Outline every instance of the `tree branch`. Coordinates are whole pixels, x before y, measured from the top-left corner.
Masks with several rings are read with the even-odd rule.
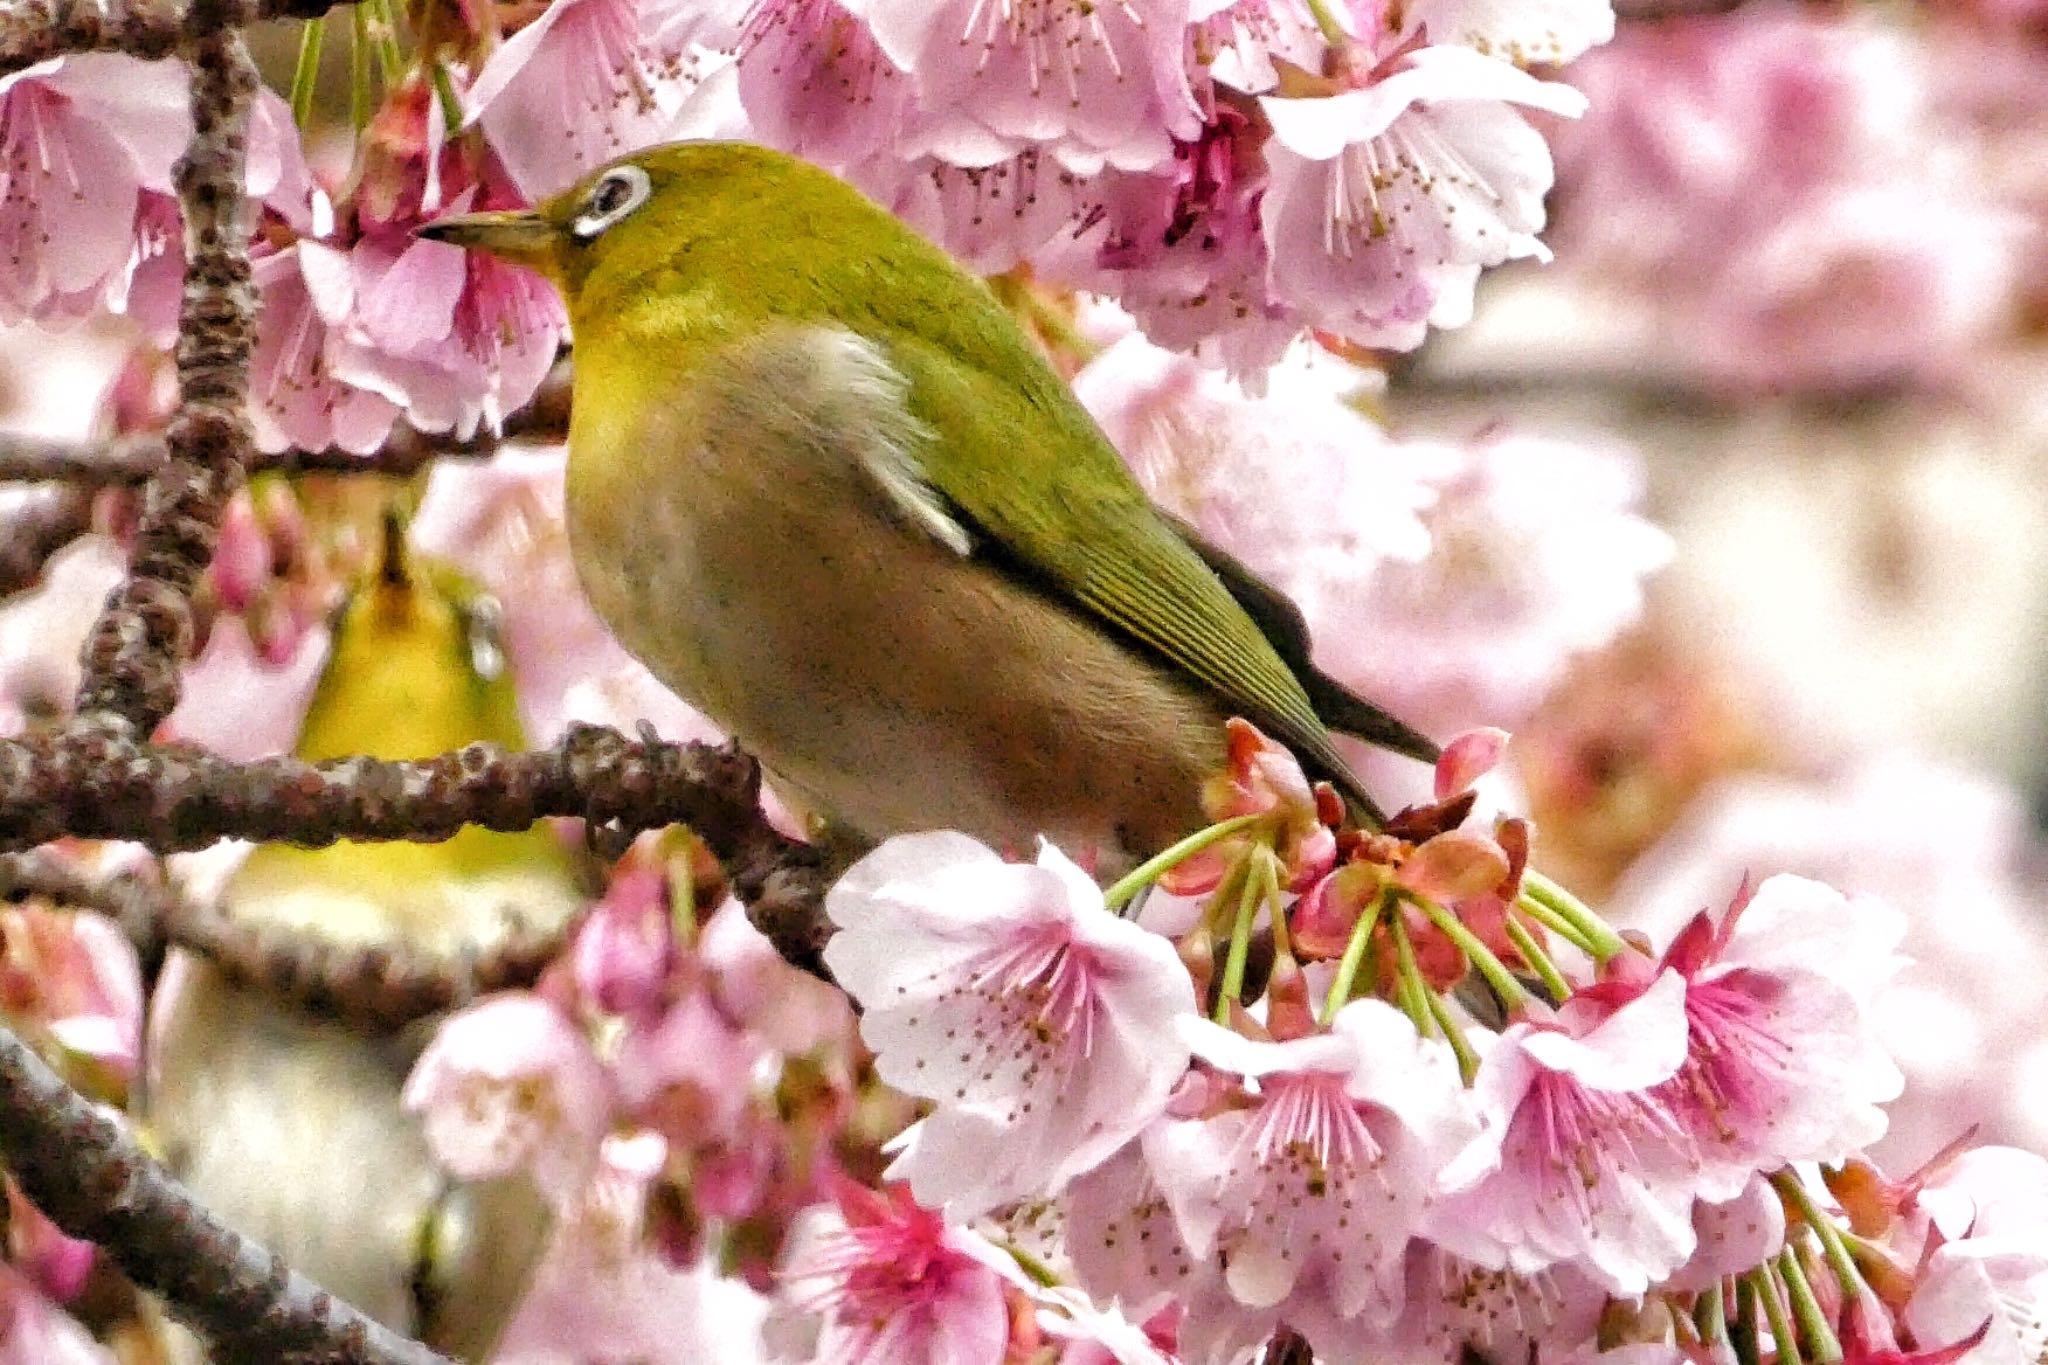
[[[758,808],[759,766],[735,746],[669,743],[647,734],[636,744],[606,727],[576,726],[554,749],[514,754],[483,743],[427,760],[395,762],[356,757],[313,765],[287,756],[238,765],[194,749],[143,744],[104,728],[0,740],[0,848],[22,849],[63,836],[135,840],[161,853],[196,849],[230,836],[322,847],[341,839],[440,841],[469,823],[504,831],[524,829],[544,817],[580,817],[601,835],[619,840],[673,823],[687,824],[718,857],[752,921],[791,963],[823,977],[822,948],[831,931],[821,908],[828,875],[820,851],[775,832]]]
[[[195,0],[182,4],[172,0],[10,0],[0,8],[0,77],[64,54],[94,51],[116,51],[151,59],[167,57],[180,47],[230,28],[269,18],[316,18],[344,0]]]
[[[364,1030],[391,1031],[493,991],[530,987],[567,945],[580,920],[539,932],[518,924],[488,951],[449,957],[418,952],[399,942],[373,945],[330,943],[313,932],[244,925],[214,906],[187,901],[174,888],[132,872],[96,879],[47,852],[0,855],[0,901],[46,900],[57,908],[95,911],[109,917],[136,949],[145,982],[155,978],[167,949],[176,946],[206,958],[235,983],[266,992],[299,1009],[332,1017]]]
[[[32,490],[0,517],[0,600],[30,587],[39,580],[50,557],[92,527],[92,489],[81,487],[51,487]]]
[[[132,1282],[161,1296],[179,1317],[207,1336],[223,1365],[453,1365],[443,1356],[382,1326],[287,1267],[276,1256],[221,1222],[140,1148],[124,1126],[71,1089],[13,1032],[0,1026],[0,1156],[24,1193],[67,1234],[99,1244]]]
[[[252,440],[245,410],[255,308],[242,209],[249,111],[259,80],[239,30],[230,29],[199,38],[191,51],[193,138],[174,175],[184,218],[187,256],[176,357],[181,402],[165,433],[167,460],[147,484],[129,573],[111,595],[82,650],[83,673],[75,712],[86,725],[118,725],[145,735],[176,707],[180,666],[195,636],[189,595],[211,558],[225,502],[240,483]]]

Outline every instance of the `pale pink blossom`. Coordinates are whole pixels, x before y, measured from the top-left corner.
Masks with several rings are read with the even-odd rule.
[[[1892,951],[1904,929],[1902,916],[1858,906],[1822,883],[1782,874],[1739,896],[1718,925],[1702,911],[1667,950],[1662,965],[1683,975],[1690,1040],[1686,1060],[1658,1095],[1689,1133],[1703,1166],[1696,1193],[1713,1201],[1731,1198],[1758,1173],[1799,1161],[1838,1162],[1884,1135],[1884,1104],[1898,1096],[1904,1080],[1876,1038],[1871,1003],[1898,961]]]
[[[1163,1120],[1071,1183],[1062,1200],[1064,1247],[1077,1283],[1098,1302],[1115,1302],[1131,1317],[1146,1317],[1174,1303],[1232,1303],[1215,1259],[1195,1256],[1186,1244],[1148,1152],[1156,1150],[1169,1120]],[[1161,1163],[1171,1158],[1161,1150]]]
[[[1725,1277],[1742,1274],[1758,1266],[1782,1250],[1786,1242],[1786,1219],[1783,1201],[1764,1175],[1757,1174],[1733,1197],[1716,1201],[1698,1200],[1693,1207],[1693,1222],[1698,1245],[1690,1260],[1665,1280],[1666,1287],[1680,1292],[1705,1290],[1720,1283]]]
[[[1193,0],[1191,37],[1195,56],[1212,80],[1246,94],[1264,94],[1279,84],[1279,63],[1319,74],[1328,54],[1327,42],[1303,0]],[[1350,20],[1349,6],[1332,7],[1340,23]]]
[[[379,447],[400,412],[399,405],[383,394],[345,380],[334,373],[335,350],[343,344],[333,329],[344,323],[353,292],[347,255],[328,245],[305,238],[283,249],[253,253],[252,276],[260,296],[256,341],[250,368],[250,418],[258,449],[276,451],[295,448],[316,451],[334,447],[362,455]]]
[[[1035,146],[1069,169],[1089,175],[1109,166],[1130,170],[1150,169],[1167,160],[1172,136],[1191,136],[1201,120],[1186,74],[1184,46],[1189,0],[847,0],[847,7],[865,18],[884,52],[915,79],[923,116],[914,122],[897,150],[905,156],[932,155],[958,166],[988,166]]]
[[[875,200],[938,243],[976,273],[995,274],[1009,270],[1046,245],[1069,224],[1084,203],[1084,180],[1038,147],[1031,147],[985,166],[957,166],[937,158],[872,158],[847,168],[848,178]]]
[[[289,751],[298,737],[301,723],[327,658],[330,636],[324,625],[310,627],[294,641],[289,655],[283,662],[259,649],[244,619],[230,616],[214,620],[200,656],[186,665],[179,704],[165,723],[165,736],[204,748],[233,761],[245,761]]]
[[[70,320],[125,303],[134,262],[135,225],[151,194],[168,195],[172,165],[191,135],[184,67],[111,53],[65,56],[0,77],[0,320],[30,319]]]
[[[1643,473],[1634,451],[1543,437],[1497,434],[1462,445],[1414,443],[1398,448],[1413,478],[1435,497],[1420,515],[1430,546],[1425,556],[1379,566],[1365,592],[1321,610],[1304,603],[1316,628],[1317,660],[1327,671],[1428,732],[1458,732],[1476,725],[1516,725],[1544,697],[1576,654],[1608,644],[1641,613],[1644,579],[1671,560],[1671,538],[1639,515]]]
[[[659,1008],[678,956],[672,928],[666,869],[658,865],[621,863],[602,899],[592,908],[578,928],[571,949],[571,963],[578,990],[601,1009],[616,1014],[640,1016]]]
[[[1629,869],[1609,901],[1612,918],[1661,942],[1673,937],[1701,906],[1725,896],[1733,878],[1788,873],[1819,879],[1847,895],[1852,932],[1826,927],[1810,958],[1855,971],[1878,1040],[1907,1076],[1904,1093],[1888,1106],[1889,1128],[1876,1152],[1912,1167],[1975,1124],[1985,1140],[2035,1146],[2048,1141],[2048,1111],[2037,1078],[2048,1077],[2048,1008],[2028,983],[2048,969],[2048,955],[2036,931],[2039,895],[2019,874],[2027,824],[2019,795],[1983,777],[1896,753],[1870,756],[1825,782],[1759,775],[1730,779],[1702,793],[1681,822]],[[1813,908],[1820,926],[1834,926],[1840,908],[1818,893]],[[1987,1055],[2007,1058],[2003,1071],[1988,1075],[1980,1062]],[[1894,937],[1903,911],[1904,942]]]
[[[756,136],[766,143],[844,172],[873,157],[890,155],[908,120],[914,117],[916,93],[910,75],[895,64],[845,0],[763,0],[749,12],[738,45],[738,94]]]
[[[733,132],[734,86],[730,57],[717,49],[737,36],[735,6],[684,0],[557,0],[490,55],[464,99],[469,119],[479,123],[520,191],[535,199],[558,192],[587,171],[622,154],[677,137]]]
[[[1067,1286],[1036,1287],[1030,1296],[1037,1305],[1036,1324],[1049,1340],[1059,1342],[1056,1365],[1174,1365],[1173,1357],[1152,1338],[1145,1326],[1112,1309],[1100,1309],[1083,1294]]]
[[[66,1235],[42,1210],[28,1200],[11,1180],[6,1182],[5,1205],[7,1220],[5,1240],[8,1261],[32,1278],[36,1287],[56,1302],[69,1303],[84,1289],[98,1259],[95,1244]]]
[[[1478,1266],[1419,1239],[1407,1248],[1403,1311],[1387,1342],[1387,1358],[1418,1364],[1462,1365],[1475,1353],[1484,1359],[1501,1362],[1559,1358],[1591,1342],[1609,1295],[1586,1274],[1567,1263],[1526,1275]]]
[[[1576,1264],[1616,1294],[1638,1295],[1682,1265],[1696,1246],[1690,1216],[1697,1174],[1683,1131],[1657,1098],[1657,1088],[1676,1074],[1686,1055],[1685,979],[1666,970],[1649,988],[1618,1009],[1582,995],[1569,1001],[1550,1020],[1514,1022],[1487,1048],[1473,1087],[1483,1129],[1444,1177],[1451,1192],[1436,1208],[1430,1239],[1479,1265],[1532,1274],[1565,1261]]]
[[[1409,53],[1395,69],[1362,87],[1313,98],[1260,97],[1274,134],[1267,156],[1272,184],[1262,206],[1275,294],[1307,322],[1364,345],[1406,349],[1418,345],[1429,323],[1454,326],[1470,316],[1472,287],[1481,268],[1517,258],[1547,255],[1536,238],[1553,172],[1547,146],[1515,106],[1572,116],[1584,109],[1583,95],[1462,47],[1434,45]]]
[[[45,1298],[24,1275],[11,1266],[0,1264],[0,1365],[114,1365],[115,1356],[99,1345],[84,1327]]]
[[[750,1082],[761,1047],[726,1018],[706,991],[688,993],[658,1015],[631,1020],[619,1041],[612,1070],[621,1103],[647,1126],[663,1133],[678,1145],[712,1142],[733,1137],[751,1098]]]
[[[1300,320],[1274,297],[1268,280],[1270,260],[1258,209],[1267,186],[1264,133],[1237,104],[1217,103],[1193,140],[1175,140],[1172,162],[1154,172],[1108,172],[1089,183],[1073,230],[1056,238],[1034,258],[1034,266],[1051,278],[1116,297],[1154,343],[1222,365],[1232,374],[1255,378],[1281,357],[1300,332]]]
[[[1931,1349],[1964,1342],[1986,1327],[1981,1340],[1957,1358],[1968,1365],[2032,1365],[2048,1353],[2048,1230],[2038,1225],[2005,1235],[1971,1235],[1937,1246],[1923,1268],[1902,1317],[1918,1344]]]
[[[850,1054],[856,1023],[845,994],[812,974],[793,967],[749,921],[742,905],[731,899],[706,921],[697,941],[698,954],[713,973],[712,987],[723,1009],[769,1047],[783,1054]]]
[[[1615,14],[1610,0],[1407,0],[1399,9],[1403,35],[1425,34],[1430,42],[1459,44],[1521,66],[1537,65],[1556,66],[1571,62],[1591,48],[1608,42],[1615,33]]]
[[[799,1225],[784,1273],[785,1293],[794,1307],[822,1319],[812,1360],[817,1365],[945,1365],[1001,1361],[1009,1335],[1008,1289],[1024,1282],[1007,1256],[971,1230],[953,1225],[913,1201],[901,1186],[877,1193],[848,1184],[843,1184],[836,1206],[820,1206]]]
[[[907,1132],[890,1175],[908,1180],[924,1201],[967,1217],[1025,1195],[1047,1196],[1124,1144],[1158,1114],[1186,1067],[1189,1047],[1173,1032],[1173,1020],[1196,1009],[1192,985],[1170,942],[1106,911],[1096,884],[1052,845],[1042,844],[1036,865],[1010,864],[963,834],[940,832],[893,838],[851,870],[828,894],[826,910],[840,929],[826,948],[826,962],[843,988],[865,1008],[861,1028],[883,1080],[903,1091],[938,1101],[935,1111]]]
[[[510,993],[494,996],[445,1020],[414,1066],[403,1091],[406,1109],[422,1116],[426,1138],[437,1159],[459,1178],[486,1179],[528,1170],[543,1193],[560,1208],[572,1205],[593,1173],[615,1106],[608,1075],[584,1038],[556,1007],[532,994]]]
[[[581,1365],[593,1361],[631,1361],[639,1365],[760,1365],[766,1301],[736,1280],[719,1276],[708,1261],[684,1270],[665,1263],[648,1234],[648,1199],[668,1157],[665,1141],[643,1131],[606,1137],[590,1179],[563,1215],[520,1307],[492,1358],[494,1365]]]
[[[1248,1099],[1205,1118],[1166,1123],[1149,1149],[1154,1171],[1192,1254],[1221,1259],[1225,1285],[1239,1305],[1304,1331],[1321,1351],[1333,1351],[1344,1335],[1387,1329],[1400,1309],[1406,1247],[1420,1227],[1446,1160],[1475,1134],[1450,1050],[1441,1041],[1421,1039],[1405,1016],[1384,1002],[1360,999],[1342,1009],[1329,1032],[1283,1042],[1256,1042],[1191,1016],[1181,1026],[1201,1060],[1247,1083]]]

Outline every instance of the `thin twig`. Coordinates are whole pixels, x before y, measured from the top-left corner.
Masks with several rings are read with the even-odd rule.
[[[180,47],[228,28],[268,18],[315,18],[335,7],[342,0],[194,0],[188,4],[170,0],[10,0],[0,7],[0,77],[69,52],[116,51],[151,59],[169,56]]]
[[[141,1149],[126,1127],[71,1089],[13,1032],[0,1026],[0,1156],[24,1193],[67,1234],[97,1243],[134,1283],[163,1297],[177,1315],[211,1339],[216,1359],[228,1365],[453,1365],[443,1356],[382,1326],[284,1265],[276,1256],[221,1222]]]
[[[233,983],[264,991],[293,1006],[370,1030],[391,1031],[493,991],[529,987],[562,951],[578,926],[574,919],[542,931],[518,925],[488,949],[451,956],[423,953],[400,944],[337,944],[310,932],[244,925],[216,906],[192,902],[157,880],[127,871],[98,879],[46,851],[0,855],[0,901],[43,900],[58,908],[96,911],[109,917],[136,949],[145,981],[155,977],[167,948],[178,947],[207,958]]]
[[[285,756],[238,765],[193,748],[145,745],[112,730],[91,728],[0,741],[0,849],[23,849],[65,836],[134,840],[162,853],[194,849],[231,837],[323,847],[338,839],[441,841],[468,824],[512,832],[547,817],[578,817],[613,841],[674,823],[687,824],[719,858],[754,923],[792,964],[823,976],[821,952],[829,930],[821,909],[827,875],[820,852],[775,832],[758,808],[759,766],[736,747],[670,743],[646,736],[637,744],[604,727],[577,726],[553,749],[515,754],[483,743],[431,759],[397,762],[358,757],[313,764]]]
[[[337,449],[318,451],[251,452],[244,463],[247,472],[370,474],[410,477],[441,458],[488,458],[505,442],[517,439],[561,440],[567,433],[570,385],[566,366],[547,381],[528,404],[506,419],[499,434],[479,433],[466,439],[397,425],[379,449],[361,456]],[[78,443],[0,433],[0,480],[28,480],[100,485],[140,484],[163,468],[169,456],[162,436],[130,436],[103,443]]]
[[[76,714],[88,725],[118,725],[145,736],[176,707],[180,665],[189,655],[195,632],[189,595],[212,556],[222,510],[240,481],[251,441],[246,405],[254,310],[243,203],[249,113],[259,79],[238,29],[202,37],[191,48],[193,138],[174,175],[185,226],[187,258],[176,356],[181,405],[165,432],[167,459],[145,488],[129,574],[114,591],[85,641]]]
[[[0,600],[26,589],[38,582],[50,557],[90,529],[92,522],[92,489],[83,487],[52,487],[31,490],[0,518]]]

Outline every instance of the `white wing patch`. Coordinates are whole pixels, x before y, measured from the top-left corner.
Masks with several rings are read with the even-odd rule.
[[[928,482],[916,448],[934,437],[909,411],[905,399],[909,383],[874,342],[842,327],[819,327],[808,334],[822,387],[844,396],[862,410],[870,440],[862,440],[856,453],[860,462],[896,512],[912,527],[924,533],[962,558],[972,553],[974,543],[967,529],[953,516],[943,495]]]

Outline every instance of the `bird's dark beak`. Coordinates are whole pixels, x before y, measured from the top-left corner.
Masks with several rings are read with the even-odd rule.
[[[458,246],[482,250],[506,260],[551,274],[559,238],[554,226],[532,210],[499,210],[448,215],[415,228],[417,236]]]

